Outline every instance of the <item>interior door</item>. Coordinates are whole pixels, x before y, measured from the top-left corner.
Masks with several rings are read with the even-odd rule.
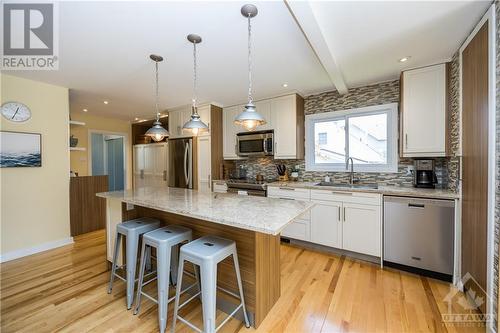
[[[481,289],[486,291],[487,279],[487,234],[488,168],[488,56],[488,23],[485,23],[472,40],[462,52],[462,150],[463,156],[462,179],[462,277],[467,273],[471,274],[474,280],[464,281],[466,290],[472,289],[477,293],[481,293]],[[486,302],[480,308],[485,314]],[[479,286],[475,286],[474,279]]]

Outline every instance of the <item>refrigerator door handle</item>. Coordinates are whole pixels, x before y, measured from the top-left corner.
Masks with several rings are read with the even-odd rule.
[[[188,152],[189,148],[188,144],[186,144],[184,154],[184,176],[187,187],[189,184],[189,179],[188,175],[187,164]]]
[[[192,146],[191,142],[188,142],[187,146],[188,154],[188,188],[193,188],[192,179]]]

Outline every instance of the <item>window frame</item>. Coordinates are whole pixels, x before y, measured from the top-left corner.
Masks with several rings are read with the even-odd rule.
[[[398,172],[398,138],[398,103],[386,104],[345,110],[337,111],[333,111],[308,115],[305,116],[305,152],[306,158],[305,162],[306,171],[343,172],[347,172],[346,163],[314,163],[315,155],[314,125],[319,122],[332,121],[342,119],[345,121],[345,156],[346,162],[349,157],[349,119],[353,117],[366,116],[380,114],[387,114],[387,164],[354,165],[354,171],[359,172],[388,173],[394,173]]]

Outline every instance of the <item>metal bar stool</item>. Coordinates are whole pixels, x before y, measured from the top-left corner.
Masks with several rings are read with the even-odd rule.
[[[154,302],[158,304],[158,316],[160,331],[161,333],[165,332],[167,320],[168,303],[172,301],[175,297],[168,298],[169,288],[169,272],[177,269],[176,258],[171,261],[172,256],[176,256],[178,252],[172,250],[177,246],[181,244],[192,240],[192,232],[190,229],[176,225],[170,225],[149,232],[143,235],[138,285],[134,315],[138,313],[140,309],[142,295]],[[157,276],[150,279],[144,282],[144,273],[146,264],[147,248],[156,248],[156,258]],[[157,279],[157,299],[143,291],[142,288]],[[198,284],[198,280],[196,277],[196,282],[187,288],[180,292],[182,294]]]
[[[112,269],[108,290],[108,294],[112,292],[112,289],[115,276],[126,282],[127,296],[126,301],[127,305],[127,309],[131,309],[133,301],[135,280],[137,261],[137,255],[140,237],[144,234],[160,227],[160,221],[152,218],[140,218],[123,222],[117,225],[115,243],[115,248],[113,256]],[[116,264],[120,247],[122,236],[126,236],[126,265],[118,266]],[[124,278],[116,273],[116,269],[125,268],[126,270],[126,277]]]
[[[175,332],[175,327],[177,319],[181,321],[196,331],[201,332],[214,333],[220,329],[236,312],[242,308],[246,327],[250,327],[245,305],[241,278],[236,247],[236,245],[234,241],[214,236],[204,236],[185,245],[181,246],[178,271],[179,282],[176,287],[174,314],[172,325],[172,332]],[[201,271],[201,293],[202,297],[203,331],[185,319],[177,315],[179,310],[193,299],[199,296],[200,292],[194,295],[179,306],[184,261],[188,261],[199,266]],[[217,287],[217,264],[232,254],[239,291],[239,295],[225,289]],[[224,320],[216,329],[216,305],[217,289],[218,289],[242,301]]]

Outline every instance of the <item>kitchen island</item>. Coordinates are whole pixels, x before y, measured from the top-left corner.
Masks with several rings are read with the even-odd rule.
[[[107,235],[108,261],[112,255],[116,223],[140,217],[150,217],[159,219],[163,225],[178,224],[192,229],[194,238],[211,234],[234,240],[236,242],[247,308],[254,326],[257,328],[280,296],[280,232],[296,218],[305,213],[314,205],[310,202],[281,200],[272,198],[213,193],[205,193],[192,190],[175,188],[156,188],[151,187],[132,190],[97,193],[99,197],[106,198],[107,212]],[[227,259],[218,266],[218,285],[235,292],[237,288],[232,260]],[[232,303],[237,304],[237,300],[228,298],[225,294],[220,294],[222,304]]]

